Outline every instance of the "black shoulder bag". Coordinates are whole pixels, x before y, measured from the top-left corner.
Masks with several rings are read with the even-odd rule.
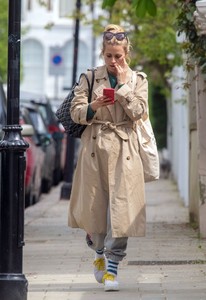
[[[80,138],[87,125],[83,125],[78,123],[76,123],[72,120],[70,112],[71,102],[73,100],[74,96],[74,91],[75,87],[80,83],[76,82],[73,86],[70,92],[66,98],[64,100],[58,109],[57,108],[56,115],[57,119],[61,122],[66,132],[72,137],[76,137]],[[90,103],[91,102],[93,85],[94,83],[94,71],[92,68],[92,79],[90,84],[87,74],[83,73],[79,76],[85,76],[85,77],[87,81],[89,94],[88,97],[88,103]]]

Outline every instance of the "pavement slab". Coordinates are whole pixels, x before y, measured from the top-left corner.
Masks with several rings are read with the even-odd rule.
[[[161,179],[156,182],[146,183],[147,213],[147,225],[146,236],[142,238],[129,238],[126,258],[120,263],[118,277],[120,284],[120,292],[104,292],[103,285],[96,282],[93,275],[93,265],[94,253],[87,245],[85,241],[85,233],[79,229],[72,229],[67,226],[67,216],[69,200],[59,200],[61,185],[53,188],[49,194],[43,194],[40,202],[25,210],[25,236],[24,259],[24,273],[29,283],[28,292],[28,300],[103,300],[108,299],[117,300],[206,300],[206,240],[200,240],[197,232],[189,225],[188,210],[182,203],[175,184],[171,180]]]

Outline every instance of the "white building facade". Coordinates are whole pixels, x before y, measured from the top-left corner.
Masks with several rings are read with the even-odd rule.
[[[38,0],[22,0],[22,45],[21,49],[22,73],[21,90],[44,94],[53,99],[60,99],[64,98],[72,84],[74,44],[75,21],[71,16],[75,9],[76,5],[76,0],[52,0],[42,1],[45,5],[40,5]],[[77,66],[77,80],[80,73],[85,71],[89,68],[93,67],[96,62],[96,55],[94,52],[94,39],[91,25],[83,25],[80,21],[78,57]],[[90,5],[85,5],[80,8],[87,16],[92,18],[92,13]]]
[[[175,67],[173,70],[173,74],[171,82],[171,99],[168,100],[168,135],[167,133],[169,159],[171,163],[172,170],[172,174],[173,178],[177,184],[180,196],[185,206],[189,206],[189,147],[190,143],[189,130],[189,113],[188,96],[186,91],[183,87],[187,80],[185,71],[183,67]]]

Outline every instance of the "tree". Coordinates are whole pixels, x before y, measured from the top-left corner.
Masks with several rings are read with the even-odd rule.
[[[183,50],[187,55],[186,67],[189,72],[194,66],[193,61],[200,67],[200,71],[205,74],[206,72],[206,43],[205,34],[200,34],[196,27],[194,22],[195,18],[194,17],[194,13],[196,9],[196,4],[197,0],[181,0],[178,2],[179,8],[179,14],[177,18],[177,22],[178,34],[184,33],[186,38],[182,45]]]
[[[178,15],[178,6],[176,0],[168,0],[167,5],[162,4],[162,0],[155,0],[156,6],[153,0],[139,0],[127,1],[127,2],[119,0],[103,0],[102,6],[109,14],[110,23],[122,24],[129,33],[129,37],[133,46],[131,66],[133,68],[143,67],[149,74],[154,76],[154,81],[162,86],[167,87],[168,85],[167,79],[174,66],[178,65],[182,62],[181,57],[181,49],[176,40],[176,19]],[[104,27],[105,22],[108,22],[108,16],[104,17],[102,16],[95,20],[94,23],[95,29],[98,35],[102,31],[102,27]],[[151,5],[156,7],[158,9],[145,9]],[[150,15],[145,13],[147,11],[155,12],[156,14],[154,18],[154,13]],[[142,10],[142,13],[137,14],[137,10]]]
[[[128,36],[132,45],[132,59],[130,65],[132,69],[142,70],[147,73],[150,85],[150,115],[153,126],[156,133],[158,146],[161,148],[166,146],[166,124],[166,118],[163,123],[155,114],[156,110],[159,109],[159,115],[165,115],[166,105],[166,99],[170,93],[170,88],[169,79],[174,66],[182,64],[182,51],[180,46],[176,40],[176,20],[178,13],[178,8],[176,0],[167,0],[167,6],[160,0],[151,1],[149,0],[135,0],[131,1],[111,0],[103,0],[102,7],[109,13],[105,17],[101,16],[96,20],[94,20],[94,29],[98,35],[101,33],[103,28],[107,22],[114,23],[122,25],[128,32]],[[162,104],[155,103],[153,99],[158,99]],[[165,130],[160,132],[160,128]]]
[[[1,6],[0,13],[0,76],[4,82],[6,82],[7,72],[7,58],[8,40],[8,1],[2,0],[0,0],[0,8]]]

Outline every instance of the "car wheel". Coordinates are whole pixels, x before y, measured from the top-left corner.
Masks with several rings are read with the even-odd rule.
[[[26,208],[33,205],[34,203],[34,196],[32,192],[32,190],[30,190],[25,196],[25,208]]]
[[[53,179],[53,183],[54,185],[58,185],[59,181],[60,183],[61,177],[61,170],[60,169],[56,169],[54,170]]]
[[[29,189],[25,195],[25,207],[27,207],[32,206],[35,202],[35,197],[34,190],[35,182],[34,184],[35,180],[35,172],[34,172],[32,177],[31,184],[29,188]]]
[[[50,191],[52,184],[50,180],[44,178],[42,181],[42,187],[41,191],[42,189],[42,193],[48,193]]]

